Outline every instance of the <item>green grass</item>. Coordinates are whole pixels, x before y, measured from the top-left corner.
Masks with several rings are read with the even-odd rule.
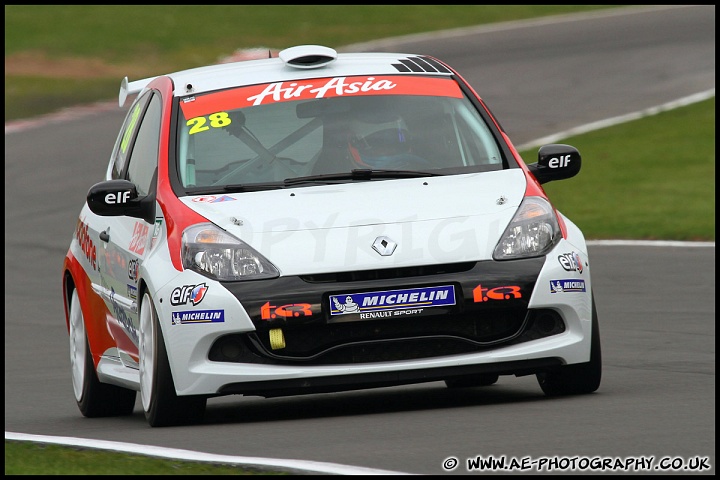
[[[101,101],[114,100],[117,94],[113,96],[110,92],[119,91],[120,82],[119,78],[84,79],[64,78],[55,78],[28,76],[6,76],[5,95],[5,121],[26,119],[53,112],[69,107]]]
[[[582,168],[577,177],[545,184],[545,191],[558,209],[572,219],[589,239],[630,239],[708,241],[715,241],[715,97],[708,100],[634,121],[565,139],[561,142],[575,146],[582,155]],[[536,161],[537,150],[520,153],[527,164]]]
[[[164,459],[142,455],[126,454],[108,451],[76,448],[50,444],[16,441],[5,441],[5,475],[276,475],[282,475],[287,473],[261,468]]]
[[[301,43],[316,43],[335,46],[407,34],[558,14],[611,8],[611,5],[469,5],[368,5],[205,5],[201,7],[187,6],[139,5],[5,5],[5,55],[37,50],[45,52],[51,56],[78,56],[103,58],[113,63],[133,63],[150,58],[169,58],[179,66],[195,66],[204,64],[236,49],[259,46],[281,48]]]
[[[414,5],[410,8],[402,5],[210,5],[199,7],[189,6],[87,5],[5,5],[5,52],[6,60],[5,121],[24,119],[81,103],[116,99],[120,81],[125,76],[136,79],[214,63],[238,49],[261,47],[280,49],[299,44],[320,44],[337,48],[354,43],[402,35],[558,14],[606,9],[613,5],[470,5]],[[8,57],[15,59],[29,56],[35,63],[48,64],[44,74],[8,74]],[[71,61],[99,62],[108,68],[98,68],[95,62],[85,69],[76,66],[62,72],[49,68],[51,62]],[[83,70],[89,76],[81,81],[71,80]]]

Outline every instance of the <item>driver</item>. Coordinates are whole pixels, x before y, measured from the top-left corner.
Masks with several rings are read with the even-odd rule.
[[[421,168],[429,166],[426,160],[414,154],[412,147],[412,139],[405,123],[399,116],[380,123],[371,123],[366,121],[356,120],[350,122],[350,131],[348,145],[350,156],[355,168],[372,169],[394,169]]]

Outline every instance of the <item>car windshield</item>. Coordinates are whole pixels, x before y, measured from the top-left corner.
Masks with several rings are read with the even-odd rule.
[[[180,100],[177,144],[177,168],[182,186],[189,191],[196,189],[205,191],[235,186],[244,187],[255,184],[286,186],[302,184],[302,177],[313,177],[315,182],[323,175],[348,173],[347,181],[375,178],[394,178],[388,171],[402,171],[401,178],[415,171],[420,175],[465,173],[503,169],[503,159],[501,150],[487,123],[452,79],[414,76],[395,76],[390,79],[385,77],[359,77],[358,85],[372,86],[364,90],[347,81],[343,88],[310,88],[317,85],[337,85],[338,79],[318,79],[243,87],[187,97]],[[376,176],[351,174],[353,170],[381,170],[383,175]],[[336,182],[343,175],[328,175]]]

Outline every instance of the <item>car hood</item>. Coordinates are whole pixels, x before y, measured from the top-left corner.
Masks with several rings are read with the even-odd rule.
[[[526,188],[526,178],[521,168],[483,173],[407,179],[379,180],[222,195],[188,196],[180,200],[204,217],[248,244],[275,265],[283,275],[291,275],[389,268],[490,259],[494,248],[523,198]]]

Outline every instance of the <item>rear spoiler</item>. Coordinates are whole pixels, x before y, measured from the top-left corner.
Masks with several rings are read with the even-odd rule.
[[[121,83],[119,94],[119,106],[123,107],[128,96],[139,93],[153,80],[158,77],[152,77],[139,80],[131,82],[129,82],[127,77],[124,77]]]

